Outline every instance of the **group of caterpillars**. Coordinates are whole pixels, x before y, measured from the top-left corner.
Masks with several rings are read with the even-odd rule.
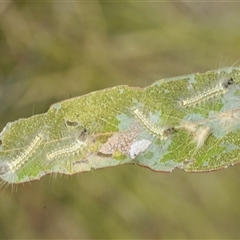
[[[177,126],[165,127],[160,127],[152,123],[139,109],[135,108],[133,111],[134,116],[138,119],[141,124],[149,133],[158,138],[162,140],[166,139],[171,135],[175,133],[180,129],[186,130],[189,134],[193,136],[193,141],[196,145],[196,150],[202,147],[207,139],[211,134],[211,128],[203,124],[199,124],[198,122],[184,122]],[[179,101],[178,104],[180,108],[185,108],[194,107],[203,103],[213,98],[226,94],[230,87],[234,82],[233,77],[228,79],[223,79],[219,81],[216,85],[211,88],[206,89],[206,90],[194,95],[191,97]],[[220,121],[228,120],[234,118],[232,112],[223,112],[219,114]]]
[[[187,122],[176,126],[160,127],[150,121],[139,109],[136,108],[131,111],[135,117],[140,123],[149,133],[163,141],[167,139],[171,135],[175,134],[180,129],[184,129],[193,136],[193,141],[198,149],[202,147],[207,139],[211,134],[211,127],[204,125],[200,125],[194,122]],[[12,161],[2,161],[0,164],[0,176],[10,173],[14,173],[21,168],[21,167],[36,151],[45,141],[44,134],[38,133],[24,150]],[[200,93],[185,99],[178,102],[180,108],[184,108],[193,107],[211,99],[226,94],[230,86],[234,84],[233,78],[220,80],[214,87],[205,90]],[[78,137],[73,141],[72,140],[67,143],[58,145],[51,151],[46,154],[47,161],[51,161],[63,157],[68,157],[81,151],[82,147],[87,147],[86,138],[87,131],[84,127],[83,129]],[[134,143],[135,136],[131,136],[133,144],[127,150],[132,158],[134,158],[149,146],[150,141],[145,140],[145,142],[141,140]],[[232,115],[225,113],[219,113],[222,114],[222,118],[232,118]],[[70,128],[75,126],[75,122],[67,121],[66,123]],[[121,143],[116,142],[118,136],[114,136],[111,140],[113,142],[120,145]],[[111,150],[106,150],[102,148],[102,152]]]
[[[38,133],[33,137],[31,141],[27,147],[23,149],[19,149],[16,158],[10,161],[2,161],[0,164],[0,176],[7,175],[7,178],[13,178],[15,173],[24,165],[25,165],[28,160],[35,155],[37,150],[42,146],[47,146],[53,144],[56,146],[48,150],[45,154],[46,162],[50,163],[63,158],[66,159],[71,156],[77,155],[83,148],[87,146],[88,132],[86,128],[82,127],[76,131],[74,135],[66,136],[59,140],[55,140],[49,141],[46,138],[46,132],[42,132]],[[65,123],[67,127],[77,127],[74,122],[66,121]],[[46,150],[42,147],[41,151],[43,152]],[[57,141],[56,145],[53,143]],[[40,154],[42,157],[44,156]]]

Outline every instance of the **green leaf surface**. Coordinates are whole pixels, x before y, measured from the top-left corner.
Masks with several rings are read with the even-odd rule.
[[[201,172],[222,169],[239,162],[240,134],[240,67],[232,67],[209,72],[202,74],[194,74],[157,81],[148,87],[144,88],[137,88],[125,86],[119,86],[91,93],[57,103],[51,106],[47,113],[33,116],[27,119],[20,119],[7,125],[0,134],[0,176],[3,181],[9,183],[19,183],[38,179],[47,174],[57,173],[72,174],[107,167],[131,163],[147,167],[155,171],[171,172],[175,168],[180,168],[190,172]]]

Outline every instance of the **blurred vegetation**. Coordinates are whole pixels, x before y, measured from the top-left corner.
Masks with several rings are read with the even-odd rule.
[[[90,2],[72,1],[63,2],[19,1],[8,0],[0,3],[0,64],[1,68],[0,81],[0,127],[3,128],[7,122],[45,112],[52,103],[93,91],[122,84],[145,87],[157,79],[210,70],[231,65],[239,60],[240,36],[239,25],[240,3],[220,2],[201,3],[180,1],[176,2],[128,2],[94,1]],[[70,176],[47,176],[36,182],[1,189],[0,206],[0,238],[10,239],[15,238],[173,238],[239,238],[240,204],[239,200],[240,196],[238,183],[240,167],[236,166],[221,171],[201,174],[189,174],[177,169],[170,174],[156,173],[140,167],[129,165]]]

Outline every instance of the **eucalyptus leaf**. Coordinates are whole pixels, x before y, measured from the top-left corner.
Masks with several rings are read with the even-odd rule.
[[[38,179],[47,174],[60,173],[69,175],[90,170],[132,163],[149,168],[155,171],[170,172],[175,168],[179,168],[189,172],[201,172],[222,169],[239,162],[240,144],[240,67],[231,67],[207,72],[203,74],[194,74],[156,81],[148,87],[143,88],[124,86],[119,86],[91,93],[54,104],[46,113],[33,116],[27,119],[21,119],[7,124],[0,134],[0,178],[7,183],[19,183]]]

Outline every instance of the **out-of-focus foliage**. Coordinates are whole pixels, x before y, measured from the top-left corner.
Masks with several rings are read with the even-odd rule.
[[[1,129],[8,122],[23,117],[28,117],[35,113],[45,112],[52,103],[95,90],[122,84],[143,87],[158,79],[213,69],[234,64],[239,58],[239,21],[240,7],[239,3],[133,2],[17,2],[9,1],[0,3],[0,63],[1,67],[0,84],[0,124]],[[0,238],[178,238],[239,238],[239,224],[240,217],[238,179],[240,170],[238,166],[222,171],[205,174],[188,174],[178,170],[171,174],[160,174],[133,166],[124,166],[118,168],[108,169],[66,177],[52,175],[34,183],[22,185],[13,188],[1,189],[0,222]]]

